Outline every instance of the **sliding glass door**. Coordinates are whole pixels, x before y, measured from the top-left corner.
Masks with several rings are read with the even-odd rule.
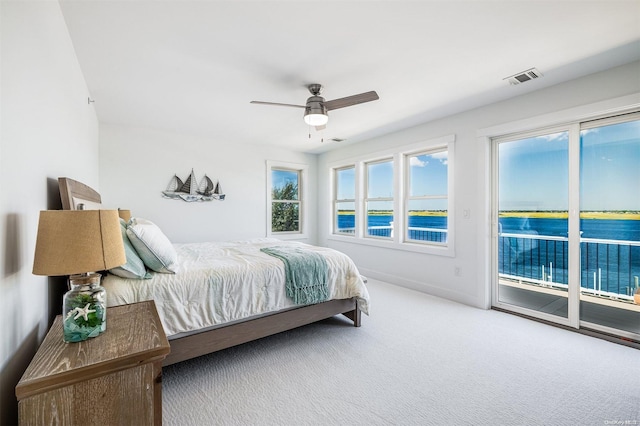
[[[519,311],[534,311],[546,319],[568,318],[568,177],[569,136],[565,129],[550,133],[536,134],[496,142],[498,195],[497,204],[498,231],[497,240],[497,265],[496,302]]]
[[[588,328],[638,340],[640,336],[640,186],[640,114],[635,114],[584,123],[574,123],[563,128],[493,139],[494,185],[493,209],[495,230],[493,236],[493,304],[498,307],[574,327]]]
[[[580,186],[581,272],[580,321],[583,326],[623,335],[630,333],[640,335],[640,299],[634,304],[634,297],[640,287],[640,120],[636,117],[619,117],[614,119],[601,120],[583,124],[580,133]]]

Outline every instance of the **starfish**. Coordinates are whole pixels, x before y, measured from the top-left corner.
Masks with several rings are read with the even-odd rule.
[[[77,313],[74,318],[74,320],[78,320],[77,319],[82,316],[86,322],[88,319],[88,314],[91,313],[96,312],[96,310],[93,310],[89,309],[90,304],[88,302],[84,308],[76,308],[74,309],[78,312]]]

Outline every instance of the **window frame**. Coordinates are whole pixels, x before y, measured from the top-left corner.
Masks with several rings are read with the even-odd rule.
[[[404,223],[402,240],[406,243],[445,247],[449,244],[450,209],[449,202],[449,196],[450,190],[449,186],[450,180],[450,171],[448,167],[449,157],[449,151],[447,146],[437,146],[429,149],[412,152],[403,153],[403,161],[405,169],[405,176],[404,187],[406,196],[403,199],[403,215]],[[409,207],[410,201],[419,200],[437,200],[442,199],[447,200],[447,207],[446,211],[447,223],[447,227],[445,232],[447,235],[446,242],[422,240],[413,239],[409,238]],[[447,193],[443,195],[435,195],[411,196],[411,167],[410,162],[412,157],[417,157],[423,155],[432,155],[443,152],[447,152]]]
[[[396,191],[395,192],[396,171],[395,158],[392,156],[390,157],[363,162],[364,177],[363,182],[364,186],[363,207],[363,214],[361,217],[363,229],[363,238],[370,238],[382,240],[392,240],[394,237],[393,226],[395,225],[393,221],[389,237],[372,235],[369,234],[368,213],[368,207],[370,202],[390,202],[395,206],[392,210],[392,216],[395,220],[397,211],[395,207]],[[369,166],[390,162],[393,170],[394,184],[393,182],[394,192],[392,197],[369,197],[369,174],[370,176]]]
[[[356,167],[355,163],[345,166],[332,169],[333,184],[332,187],[332,196],[333,200],[332,205],[332,213],[333,217],[332,224],[332,234],[341,235],[348,237],[356,237],[358,229],[356,210],[357,200]],[[338,225],[338,212],[337,208],[339,203],[347,203],[348,201],[354,204],[354,232],[350,233],[346,232],[339,232]],[[338,173],[350,169],[354,169],[354,198],[338,199],[338,184],[339,182],[337,177]]]
[[[308,192],[308,172],[309,166],[305,164],[283,162],[267,160],[266,165],[266,196],[267,204],[266,208],[267,212],[266,217],[266,236],[282,239],[303,239],[308,238],[308,203],[306,199]],[[296,203],[299,207],[299,226],[297,231],[272,231],[273,202],[279,202]],[[298,173],[298,200],[273,200],[272,195],[273,188],[272,175],[274,170],[290,171]]]
[[[448,135],[402,146],[371,154],[354,157],[328,164],[331,190],[328,202],[332,210],[330,219],[328,240],[338,241],[357,244],[450,257],[455,257],[455,221],[453,217],[455,210],[454,178],[455,150],[455,134]],[[407,181],[407,170],[405,157],[416,153],[433,151],[436,150],[446,150],[448,154],[448,170],[447,181],[448,199],[447,244],[427,244],[405,238],[407,220],[405,220],[407,203],[405,194],[408,194]],[[391,238],[383,237],[367,237],[366,225],[367,221],[366,214],[367,185],[366,164],[385,161],[393,158],[394,180],[394,195],[393,200],[394,230],[402,230],[402,232],[394,232]],[[343,169],[351,166],[355,166],[355,195],[356,199],[355,208],[355,216],[356,232],[352,235],[339,234],[335,232],[336,228],[334,210],[336,194],[336,170]]]

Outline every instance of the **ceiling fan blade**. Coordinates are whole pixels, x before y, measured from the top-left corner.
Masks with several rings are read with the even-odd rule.
[[[342,98],[324,102],[324,105],[327,110],[333,110],[376,100],[380,99],[378,95],[375,91],[373,91],[363,93]]]
[[[267,105],[280,106],[291,107],[302,108],[306,108],[306,107],[302,105],[298,105],[281,103],[268,102],[258,101],[252,101],[249,103],[256,104]]]

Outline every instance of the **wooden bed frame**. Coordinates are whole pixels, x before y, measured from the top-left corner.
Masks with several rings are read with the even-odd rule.
[[[356,298],[339,299],[277,312],[252,319],[170,340],[171,351],[164,361],[163,366],[169,365],[241,344],[309,324],[341,314],[352,320],[355,327],[361,327],[361,313],[358,307]],[[72,179],[64,177],[59,177],[59,184],[63,210],[71,210],[74,204],[73,198],[86,200],[96,203],[101,203],[100,194],[88,186]]]
[[[309,324],[341,314],[351,319],[356,327],[361,326],[361,313],[357,306],[357,302],[355,298],[349,299],[337,299],[321,303],[273,313],[266,316],[221,327],[180,338],[169,340],[171,351],[164,361],[163,366],[168,365],[210,353]]]

